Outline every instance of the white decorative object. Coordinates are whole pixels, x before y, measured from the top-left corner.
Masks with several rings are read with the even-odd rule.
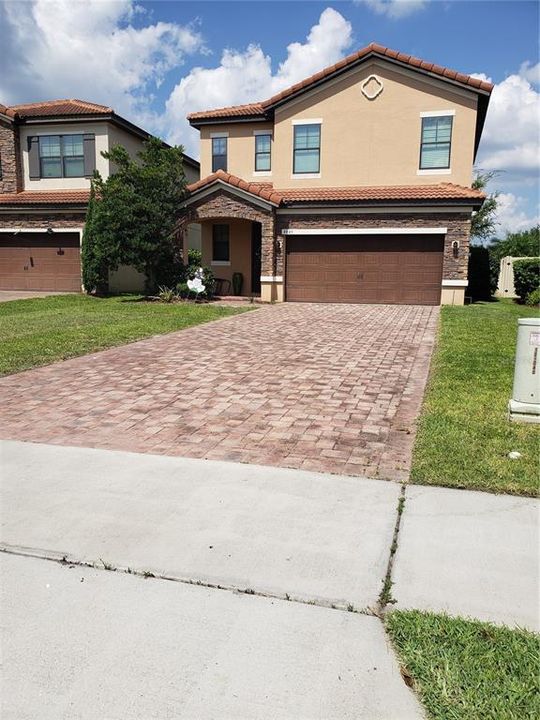
[[[382,91],[384,87],[382,82],[377,76],[372,74],[362,82],[361,87],[361,91],[365,97],[369,100],[374,100]]]
[[[187,285],[189,290],[194,292],[198,295],[206,290],[205,286],[203,282],[204,276],[204,272],[202,268],[198,268],[195,273],[194,278],[187,281]]]
[[[518,459],[522,457],[522,455],[520,452],[516,451],[512,451],[508,453],[508,457],[513,460],[514,460]]]

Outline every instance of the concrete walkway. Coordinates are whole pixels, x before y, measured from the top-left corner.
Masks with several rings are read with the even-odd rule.
[[[26,291],[4,290],[0,290],[0,302],[4,302],[16,300],[29,299],[41,298],[58,295],[75,294],[71,293],[56,291]]]
[[[399,541],[393,569],[394,593],[400,609],[413,608],[460,615],[540,631],[540,551],[539,534],[540,504],[536,499],[444,488],[409,486],[406,491],[406,500],[399,533]]]
[[[2,720],[211,720],[311,720],[316,719],[419,720],[423,717],[417,702],[403,682],[379,619],[306,605],[100,571],[5,555],[0,559],[2,606],[4,670],[1,714]]]
[[[0,443],[2,584],[6,591],[0,610],[7,694],[1,718],[109,718],[298,718],[392,720],[423,717],[419,704],[399,675],[398,664],[385,638],[377,601],[388,565],[401,492],[400,484],[278,468],[6,441]],[[393,569],[395,607],[429,609],[538,629],[538,504],[536,500],[436,488],[407,486]]]

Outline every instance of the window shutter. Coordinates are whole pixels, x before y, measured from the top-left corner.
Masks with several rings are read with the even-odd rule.
[[[30,179],[40,179],[40,169],[39,146],[39,136],[33,136],[28,138],[29,162],[29,175]]]
[[[96,167],[95,148],[95,134],[84,134],[83,139],[84,165],[84,173],[85,177],[92,177]]]

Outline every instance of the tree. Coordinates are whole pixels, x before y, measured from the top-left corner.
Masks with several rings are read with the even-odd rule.
[[[490,239],[495,233],[496,224],[495,216],[498,203],[498,192],[488,194],[481,208],[472,215],[471,226],[471,239],[476,239],[481,241]],[[495,171],[485,172],[477,170],[472,185],[474,189],[485,191],[488,184],[497,174]]]
[[[538,225],[527,230],[507,234],[505,238],[500,238],[494,239],[490,245],[490,254],[498,260],[506,256],[519,257],[536,257],[540,256],[540,227]]]
[[[97,172],[93,180],[87,222],[83,239],[83,281],[87,292],[102,290],[107,281],[109,271],[117,269],[120,264],[132,265],[147,276],[147,290],[154,290],[158,284],[172,284],[182,265],[180,249],[175,245],[174,232],[185,190],[186,181],[184,176],[182,147],[166,147],[158,138],[149,138],[134,161],[123,147],[117,146],[102,154],[116,170],[105,180]]]

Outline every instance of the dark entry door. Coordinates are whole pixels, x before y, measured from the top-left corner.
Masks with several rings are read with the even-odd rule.
[[[251,255],[251,294],[260,294],[261,290],[260,278],[261,274],[261,245],[262,227],[260,223],[256,222],[252,222]]]

